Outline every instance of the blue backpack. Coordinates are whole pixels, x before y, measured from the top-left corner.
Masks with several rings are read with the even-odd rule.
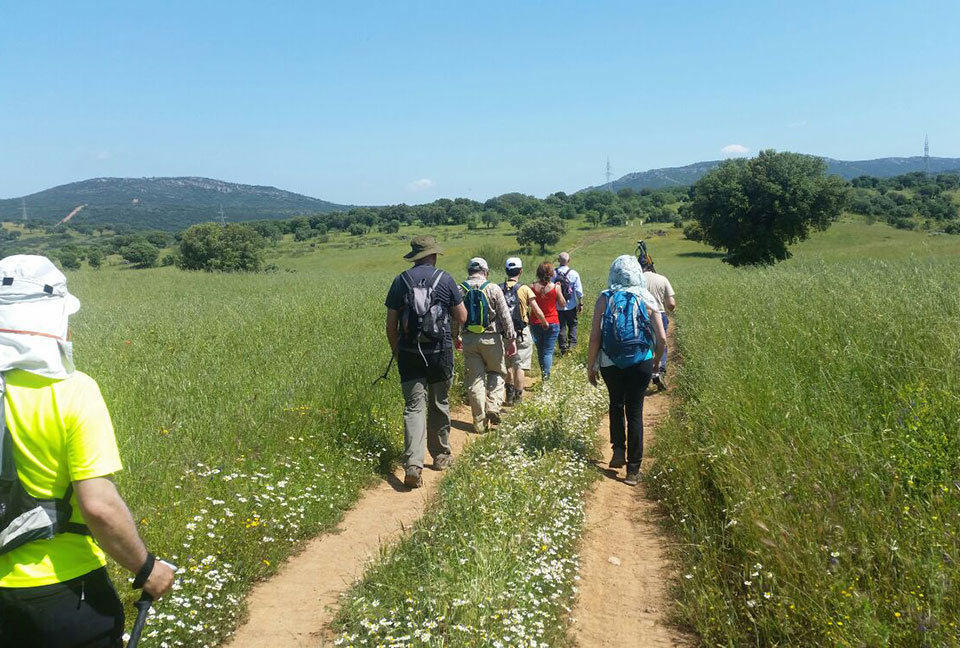
[[[603,294],[606,298],[606,306],[601,325],[602,329],[601,345],[604,352],[616,366],[622,369],[635,365],[647,359],[650,352],[654,347],[654,338],[651,324],[645,304],[638,295],[629,291],[616,291],[606,290]]]

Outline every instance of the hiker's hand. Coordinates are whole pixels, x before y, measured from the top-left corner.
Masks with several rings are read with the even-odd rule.
[[[579,302],[577,308],[577,312],[578,314],[582,312],[583,308],[583,301]]]
[[[506,355],[511,356],[516,355],[517,351],[517,346],[516,341],[517,340],[513,339],[508,342],[506,350]]]
[[[463,347],[462,339],[459,337],[454,340],[454,345],[456,350],[458,351],[462,351]]]
[[[596,386],[598,385],[598,371],[592,368],[588,370],[588,379],[591,385]]]
[[[173,569],[161,560],[156,560],[153,569],[143,587],[143,591],[150,595],[154,600],[158,599],[170,590],[174,582],[175,577],[175,573]]]

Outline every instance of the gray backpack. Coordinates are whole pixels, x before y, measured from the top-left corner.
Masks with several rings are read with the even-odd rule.
[[[445,336],[447,323],[447,310],[436,301],[435,292],[438,285],[443,276],[443,271],[437,268],[429,280],[422,280],[414,284],[413,279],[406,271],[400,275],[407,288],[401,315],[401,346],[418,350],[422,353],[426,349],[439,351]]]
[[[33,540],[53,538],[56,534],[68,532],[89,535],[90,531],[85,525],[69,521],[72,511],[70,500],[73,490],[71,482],[62,499],[43,499],[35,498],[27,492],[20,481],[13,455],[13,438],[6,424],[4,395],[6,390],[6,377],[0,374],[0,418],[3,424],[2,442],[0,442],[0,556]]]

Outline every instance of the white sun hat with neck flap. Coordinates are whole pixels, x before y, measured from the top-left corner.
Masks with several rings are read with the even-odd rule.
[[[73,372],[72,344],[68,336],[68,317],[80,310],[79,300],[68,292],[64,275],[47,257],[33,255],[13,255],[0,260],[0,371],[20,369],[51,378],[65,378]]]

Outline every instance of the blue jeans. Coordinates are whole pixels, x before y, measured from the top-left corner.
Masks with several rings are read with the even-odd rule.
[[[662,320],[664,330],[664,334],[666,335],[668,328],[669,321],[668,316],[666,311],[660,313]],[[666,372],[667,364],[667,350],[665,344],[663,358],[660,364],[660,372]]]
[[[538,359],[543,377],[545,379],[549,378],[553,362],[555,346],[559,335],[560,328],[559,324],[550,324],[548,328],[544,328],[540,325],[531,325],[530,329],[536,345]]]

